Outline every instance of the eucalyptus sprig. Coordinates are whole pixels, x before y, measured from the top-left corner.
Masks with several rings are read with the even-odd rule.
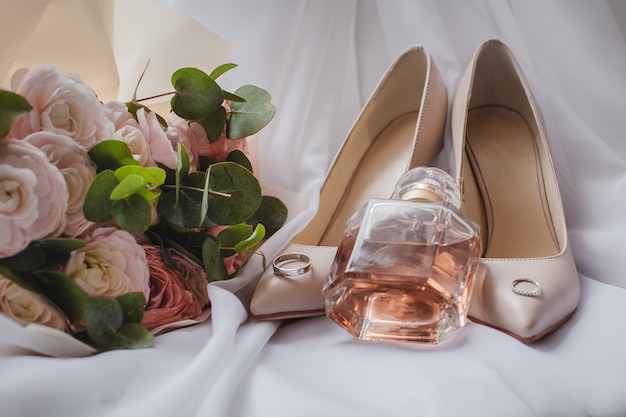
[[[83,211],[86,219],[94,223],[88,230],[113,224],[132,233],[138,244],[145,245],[147,239],[161,247],[162,259],[170,268],[177,268],[173,252],[179,252],[204,268],[208,281],[232,278],[238,272],[226,271],[225,258],[236,256],[239,269],[255,254],[260,243],[283,226],[287,216],[287,208],[279,198],[264,195],[251,163],[244,152],[237,150],[230,152],[225,160],[215,161],[205,156],[193,155],[200,160],[192,166],[188,149],[180,143],[176,145],[176,168],[161,165],[142,167],[123,140],[100,140],[88,151],[89,165],[96,164],[96,174],[85,196]],[[27,247],[16,254],[0,259],[0,275],[26,290],[44,297],[65,315],[64,323],[72,335],[101,351],[114,349],[147,347],[153,345],[154,337],[141,323],[145,309],[153,308],[152,298],[148,301],[143,293],[135,292],[108,297],[90,296],[76,280],[63,271],[73,253],[86,244],[82,238],[68,237],[63,230],[53,237],[30,241]],[[232,92],[223,90],[215,80],[237,66],[229,63],[218,67],[208,74],[196,68],[181,68],[172,74],[173,91],[142,99],[137,99],[137,89],[126,107],[137,120],[137,111],[153,112],[143,102],[153,98],[171,95],[171,110],[189,124],[196,123],[202,126],[211,144],[224,135],[228,140],[242,139],[257,133],[274,118],[276,110],[267,91],[252,85],[245,85]],[[34,109],[24,97],[16,93],[0,90],[0,139],[8,135],[15,120]],[[155,113],[157,119],[165,132],[169,125],[165,118]]]
[[[143,106],[140,102],[166,96],[172,95],[171,104],[172,111],[182,118],[200,124],[204,129],[210,142],[217,141],[226,126],[226,138],[234,140],[241,139],[255,134],[265,127],[275,116],[276,108],[271,102],[271,97],[268,92],[254,85],[245,85],[239,88],[232,93],[222,89],[215,80],[224,73],[238,66],[229,62],[218,67],[208,74],[199,69],[188,67],[179,69],[172,74],[171,81],[174,91],[140,99],[136,99],[136,91],[132,101],[127,104],[129,108],[135,110]],[[230,103],[230,111],[226,110],[223,106],[225,99]]]
[[[223,258],[245,252],[244,263],[248,260],[255,248],[266,236],[274,233],[284,223],[287,213],[287,207],[278,198],[262,195],[260,184],[251,170],[251,163],[241,151],[233,151],[229,161],[211,164],[206,171],[190,171],[190,165],[186,148],[180,144],[177,150],[177,166],[175,170],[165,167],[141,167],[132,155],[128,145],[121,141],[109,140],[96,145],[88,154],[96,164],[98,173],[88,190],[83,208],[86,218],[97,223],[113,221],[120,227],[133,232],[147,232],[164,247],[174,247],[204,267],[208,277],[214,280],[231,278],[224,267]],[[213,226],[228,226],[215,237],[203,232]],[[152,225],[155,212],[160,219],[160,224]]]
[[[89,155],[96,164],[98,173],[91,185],[86,195],[83,209],[86,219],[95,222],[106,222],[113,219],[117,225],[132,232],[145,232],[151,224],[154,207],[161,193],[158,187],[165,182],[165,170],[155,167],[143,167],[133,158],[130,150],[124,142],[115,140],[108,140],[100,143],[90,150]]]

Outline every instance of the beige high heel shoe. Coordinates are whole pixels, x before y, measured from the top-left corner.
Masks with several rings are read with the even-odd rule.
[[[370,198],[390,198],[396,180],[409,168],[429,164],[441,149],[447,109],[447,92],[442,79],[428,51],[421,46],[412,46],[402,53],[392,64],[367,102],[346,138],[329,171],[321,190],[319,206],[315,216],[263,273],[258,283],[250,305],[251,315],[257,319],[281,319],[323,315],[325,311],[321,291],[331,267],[346,221]]]
[[[529,344],[562,325],[575,312],[580,296],[580,282],[568,240],[560,193],[549,149],[538,111],[520,67],[510,49],[499,40],[488,40],[478,48],[458,87],[452,108],[452,129],[457,176],[463,200],[461,209],[481,226],[484,252],[479,262],[484,274],[477,276],[468,314],[471,320],[499,329]]]

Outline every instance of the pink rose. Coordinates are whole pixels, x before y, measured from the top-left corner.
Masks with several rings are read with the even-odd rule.
[[[69,323],[67,317],[55,306],[42,296],[31,292],[23,288],[1,275],[0,276],[0,312],[13,319],[23,325],[34,323],[54,328],[65,332],[69,331]]]
[[[135,159],[143,166],[157,166],[157,161],[173,169],[177,167],[177,158],[175,148],[166,133],[165,129],[159,122],[156,113],[141,109],[137,110],[136,119],[127,109],[124,103],[113,101],[105,105],[107,119],[114,124],[114,132],[110,138],[124,141],[129,147]]]
[[[243,265],[245,259],[246,253],[240,253],[224,258],[222,258],[227,272],[230,277],[237,272]]]
[[[170,168],[175,169],[177,165],[177,159],[176,152],[172,144],[168,138],[163,127],[159,122],[155,112],[147,112],[143,109],[137,110],[137,120],[140,128],[147,142],[150,159],[148,163],[149,166],[156,166],[156,161]]]
[[[195,136],[198,149],[198,155],[201,156],[207,157],[215,162],[222,162],[226,160],[229,153],[234,150],[240,150],[249,157],[249,152],[247,140],[246,138],[235,140],[227,139],[225,129],[217,140],[212,143],[210,143],[203,127],[197,123],[193,122],[190,125],[191,133]]]
[[[59,169],[65,181],[69,195],[66,215],[67,223],[64,231],[66,235],[76,237],[85,231],[92,223],[85,219],[83,212],[83,206],[86,194],[96,174],[96,169],[84,148],[66,136],[46,131],[41,131],[29,135],[23,140],[44,151],[49,161]]]
[[[203,308],[209,304],[208,288],[207,287],[210,281],[207,278],[204,268],[193,261],[182,253],[172,248],[167,248],[167,254],[174,264],[176,269],[180,274],[187,286],[191,291],[194,296]]]
[[[10,135],[17,138],[23,138],[32,133],[43,130],[54,132],[67,136],[89,150],[112,133],[112,125],[104,116],[104,106],[98,99],[94,91],[75,74],[71,73],[59,73],[53,65],[45,64],[27,71],[17,71],[12,80],[12,86],[15,92],[24,96],[33,107],[32,111],[21,117],[13,124]]]
[[[146,244],[144,247],[150,267],[150,297],[141,323],[149,330],[181,320],[194,318],[201,314],[203,307],[188,288],[179,272],[169,266],[164,262],[160,247]]]
[[[91,297],[99,296],[114,297],[131,292],[142,292],[148,300],[149,294],[149,267],[143,247],[136,242],[132,234],[124,230],[120,230],[112,227],[102,227],[94,230],[90,235],[84,237],[86,243],[83,247],[73,252],[64,269],[65,273],[73,278],[87,293]]]
[[[21,140],[7,138],[0,140],[0,257],[6,257],[17,253],[26,248],[29,243],[34,240],[59,235],[65,227],[65,215],[68,205],[68,193],[65,181],[60,171],[49,162],[45,154],[34,146]]]
[[[132,114],[128,110],[126,104],[120,101],[111,101],[104,104],[105,117],[113,123],[114,129],[116,131],[127,125],[130,125],[138,129],[138,124],[136,120]]]

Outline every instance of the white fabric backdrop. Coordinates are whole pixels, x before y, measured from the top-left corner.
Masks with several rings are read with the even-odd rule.
[[[324,317],[284,323],[248,321],[245,307],[261,268],[258,262],[249,265],[239,279],[209,286],[214,315],[208,323],[159,336],[153,349],[111,352],[80,359],[55,359],[32,356],[13,356],[8,348],[0,359],[0,415],[5,416],[310,416],[622,416],[626,415],[626,261],[626,61],[626,43],[605,1],[451,0],[228,0],[159,0],[193,18],[234,46],[229,60],[240,65],[221,79],[225,89],[250,82],[270,91],[279,110],[275,119],[259,136],[260,173],[263,184],[292,201],[290,223],[264,245],[263,252],[270,258],[305,224],[317,204],[316,195],[327,168],[351,124],[388,64],[410,44],[421,44],[430,50],[452,95],[457,81],[479,43],[489,38],[500,38],[512,48],[522,65],[544,116],[564,202],[570,239],[581,275],[582,299],[575,316],[558,331],[529,346],[493,329],[470,323],[459,338],[439,347],[359,342]],[[450,157],[447,147],[437,163],[446,168]]]

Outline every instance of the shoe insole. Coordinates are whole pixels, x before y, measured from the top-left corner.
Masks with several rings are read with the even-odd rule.
[[[352,178],[346,190],[344,190],[343,197],[324,233],[318,245],[325,246],[338,246],[339,242],[348,219],[370,199],[375,198],[388,198],[392,195],[395,183],[407,169],[413,150],[413,139],[415,132],[418,114],[416,112],[401,116],[385,127],[375,139],[352,174]],[[351,140],[360,140],[358,137]]]
[[[483,257],[492,258],[525,258],[555,255],[560,252],[547,202],[540,162],[538,158],[537,144],[532,131],[522,116],[518,113],[502,107],[491,106],[472,109],[468,115],[466,134],[466,148],[472,169],[482,196],[486,213],[487,229],[480,233],[488,233],[487,244]]]

